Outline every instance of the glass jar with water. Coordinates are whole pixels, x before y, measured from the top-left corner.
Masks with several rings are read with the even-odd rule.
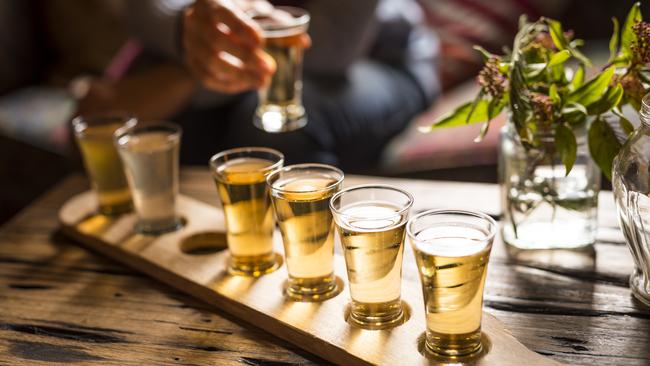
[[[506,243],[520,249],[571,249],[589,246],[595,242],[597,226],[597,211],[601,174],[589,153],[585,129],[575,131],[578,146],[576,162],[568,175],[555,147],[553,134],[535,136],[540,140],[539,147],[524,148],[512,123],[508,123],[502,130],[500,135],[499,178],[501,187],[502,217],[502,235]]]
[[[643,101],[640,115],[642,123],[628,139],[615,159],[613,167],[613,190],[619,218],[619,223],[635,262],[635,269],[630,278],[630,286],[634,296],[650,307],[650,149],[650,95],[646,95]]]

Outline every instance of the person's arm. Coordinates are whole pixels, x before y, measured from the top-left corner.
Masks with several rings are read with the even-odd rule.
[[[85,96],[79,101],[78,114],[93,114],[116,110],[127,111],[141,119],[150,120],[166,119],[181,111],[194,95],[197,88],[197,84],[187,71],[177,65],[168,63],[154,66],[120,80],[114,81],[98,79],[90,82],[89,88]]]

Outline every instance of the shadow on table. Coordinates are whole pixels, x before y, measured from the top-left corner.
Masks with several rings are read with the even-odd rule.
[[[541,250],[524,250],[505,244],[508,264],[515,265],[513,273],[515,285],[526,291],[527,295],[523,300],[545,304],[539,308],[539,312],[550,313],[558,315],[590,310],[593,300],[595,283],[601,280],[596,268],[596,250],[592,247],[571,250],[567,249]],[[530,303],[529,306],[537,308]]]

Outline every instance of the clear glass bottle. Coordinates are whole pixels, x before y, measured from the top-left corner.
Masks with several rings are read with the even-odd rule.
[[[499,179],[501,187],[502,217],[502,235],[505,242],[520,249],[567,249],[591,246],[595,241],[597,226],[597,209],[601,175],[595,163],[591,158],[586,141],[586,129],[576,132],[578,146],[577,159],[568,177],[564,165],[555,151],[553,135],[538,136],[541,142],[541,148],[526,149],[521,143],[512,123],[508,123],[501,129],[499,157]]]
[[[630,286],[634,296],[650,307],[650,149],[650,94],[643,99],[643,104],[641,112],[641,124],[628,139],[615,159],[613,166],[613,190],[619,218],[619,223],[635,262],[635,269],[630,278]]]

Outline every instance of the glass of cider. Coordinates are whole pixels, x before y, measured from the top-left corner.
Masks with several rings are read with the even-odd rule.
[[[136,231],[149,235],[157,235],[178,229],[183,225],[176,208],[176,203],[179,187],[179,152],[182,132],[180,126],[172,123],[160,121],[140,123],[135,126],[119,128],[114,135],[114,143],[117,148],[125,168],[125,172],[132,192],[135,209],[138,219],[136,226]]]
[[[124,171],[123,166],[113,142],[113,133],[118,129],[125,126],[133,126],[137,123],[135,118],[128,115],[116,114],[78,116],[72,120],[72,126],[91,185],[97,196],[99,213],[106,215],[114,215],[132,211],[132,198]]]
[[[476,356],[482,352],[481,328],[483,293],[490,253],[497,226],[492,218],[482,213],[456,210],[430,210],[413,217],[407,225],[407,231],[415,256],[422,286],[427,324],[425,348],[428,353],[446,358],[459,359]]]
[[[343,171],[331,166],[322,164],[299,164],[285,167],[268,176],[267,181],[270,188],[272,201],[282,237],[284,246],[286,263],[289,277],[285,293],[290,299],[298,301],[322,301],[335,296],[340,292],[334,273],[334,226],[332,214],[329,208],[329,200],[341,187],[344,177]]]
[[[413,203],[413,197],[407,192],[392,186],[380,185],[361,185],[342,190],[331,198],[330,207],[333,214],[343,249],[352,301],[347,321],[364,329],[385,329],[397,326],[405,320],[405,313],[401,299],[401,286],[402,264],[405,234],[405,227],[410,209]]]
[[[253,18],[261,28],[265,43],[264,49],[274,60],[276,64],[276,70],[269,84],[259,90],[259,103],[254,116],[254,125],[268,132],[274,133],[291,131],[301,128],[308,122],[302,102],[302,70],[304,47],[300,37],[304,37],[309,25],[310,17],[306,10],[294,7],[281,6],[276,8],[272,14],[281,16],[257,15],[253,14]]]
[[[231,256],[228,270],[229,274],[257,277],[273,271],[278,268],[281,263],[280,259],[273,251],[273,234],[275,223],[272,210],[268,187],[266,181],[267,176],[283,166],[284,160],[284,155],[273,149],[258,147],[245,147],[223,151],[213,156],[210,161],[210,168],[214,177],[225,216],[228,246]]]

